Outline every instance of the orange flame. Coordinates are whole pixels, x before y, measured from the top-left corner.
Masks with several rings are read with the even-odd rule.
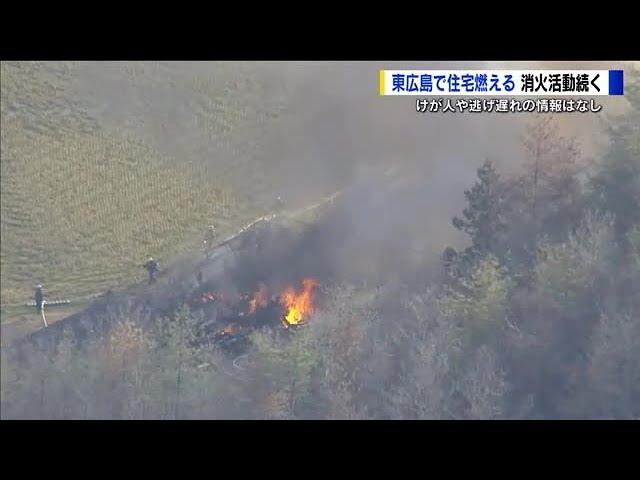
[[[237,327],[231,324],[229,324],[220,332],[222,335],[229,334],[233,334],[237,332]]]
[[[269,294],[267,286],[260,281],[258,291],[254,295],[249,302],[249,314],[253,314],[257,312],[258,307],[263,308],[268,305],[269,298]]]
[[[297,294],[293,287],[288,287],[280,296],[280,302],[287,310],[283,318],[283,322],[285,326],[296,325],[302,324],[313,311],[313,297],[314,289],[320,285],[316,280],[306,277],[303,281],[303,287],[301,292]]]

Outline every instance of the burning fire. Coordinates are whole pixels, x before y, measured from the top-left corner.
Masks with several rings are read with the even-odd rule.
[[[205,292],[199,297],[198,302],[204,304],[209,303],[216,300],[218,296],[218,295],[212,292]]]
[[[223,335],[228,334],[226,335],[237,333],[238,329],[237,327],[231,324],[230,324],[220,331],[220,334]]]
[[[310,314],[314,312],[313,299],[314,289],[319,286],[318,282],[310,277],[303,280],[303,288],[298,294],[293,287],[289,287],[281,294],[279,299],[281,304],[287,309],[283,317],[283,322],[285,327],[302,324]]]
[[[249,314],[255,314],[258,308],[263,308],[268,306],[269,300],[269,294],[267,286],[261,282],[259,285],[258,291],[256,292],[249,302]]]
[[[229,305],[227,297],[220,293],[214,292],[202,292],[195,299],[196,303],[203,305],[220,302],[220,306],[224,305],[229,308],[230,312],[224,309],[218,313],[222,320],[227,319],[226,325],[215,333],[216,339],[234,336],[245,328],[252,328],[260,324],[280,321],[283,327],[287,328],[305,324],[315,309],[314,302],[315,290],[320,284],[313,278],[305,278],[302,282],[302,288],[298,290],[292,284],[278,294],[272,295],[272,290],[263,282],[258,283],[257,290],[251,295],[247,294],[234,297],[234,301]]]

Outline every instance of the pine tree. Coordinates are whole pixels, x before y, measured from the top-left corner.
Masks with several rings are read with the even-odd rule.
[[[464,192],[468,205],[463,211],[463,218],[457,217],[452,218],[454,227],[468,234],[471,239],[473,256],[483,256],[488,253],[495,253],[499,250],[501,237],[507,229],[504,217],[504,190],[500,177],[491,161],[487,160],[477,171],[478,179],[471,189]]]
[[[578,224],[582,211],[582,192],[578,177],[579,169],[578,160],[580,151],[574,138],[562,136],[558,125],[551,117],[537,116],[528,126],[522,139],[522,144],[525,150],[525,171],[516,181],[515,186],[518,191],[512,192],[510,202],[516,210],[520,210],[520,222],[525,231],[530,231],[526,248],[529,252],[542,233],[556,240],[563,240],[571,229]],[[519,207],[512,202],[521,203]]]

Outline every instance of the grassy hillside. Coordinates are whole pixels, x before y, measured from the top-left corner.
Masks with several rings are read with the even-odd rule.
[[[180,251],[198,245],[203,227],[212,222],[229,231],[265,210],[264,199],[278,177],[268,177],[267,169],[253,160],[271,119],[276,119],[283,107],[282,96],[267,93],[265,84],[250,80],[260,65],[221,64],[191,65],[150,63],[136,64],[112,63],[2,62],[2,121],[1,154],[1,293],[4,321],[8,306],[22,304],[31,299],[33,283],[44,282],[48,295],[77,298],[124,286],[142,278],[141,264],[149,254],[165,261]]]
[[[514,138],[521,118],[425,117],[417,122],[410,101],[390,102],[375,95],[378,68],[390,65],[367,64],[224,62],[1,62],[1,197],[2,205],[0,266],[2,315],[5,319],[8,305],[21,305],[30,299],[34,282],[43,281],[49,295],[76,298],[123,286],[143,278],[140,263],[149,253],[163,260],[198,244],[203,227],[213,221],[229,231],[268,210],[277,193],[291,204],[305,205],[338,189],[372,166],[393,166],[414,171],[406,175],[430,179],[421,208],[423,218],[448,220],[464,199],[459,192],[474,175],[479,151],[519,166],[516,144],[507,146],[504,137]],[[423,222],[434,252],[456,234],[451,227],[435,231]]]

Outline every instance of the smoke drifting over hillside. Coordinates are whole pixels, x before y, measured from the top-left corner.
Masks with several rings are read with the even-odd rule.
[[[525,114],[417,114],[414,97],[382,97],[377,94],[378,69],[539,68],[547,64],[347,62],[197,63],[154,62],[135,64],[76,64],[70,85],[96,125],[109,132],[133,136],[162,157],[162,162],[188,170],[238,197],[264,217],[231,236],[243,217],[227,213],[238,205],[224,206],[211,221],[228,229],[207,252],[187,250],[178,258],[162,260],[159,280],[104,294],[86,310],[35,333],[2,353],[11,359],[2,399],[8,417],[75,418],[493,418],[634,417],[638,412],[638,299],[633,287],[640,278],[640,222],[638,202],[637,116],[620,117],[619,149],[608,148],[610,138],[594,115],[560,115],[552,124]],[[623,112],[624,99],[604,100],[605,111]],[[605,65],[564,63],[563,68],[597,68]],[[524,139],[538,143],[538,150],[526,149]],[[533,150],[551,153],[545,163]]]
[[[371,168],[395,168],[408,178],[421,178],[424,184],[424,201],[417,205],[425,223],[431,219],[440,225],[463,205],[461,192],[473,177],[477,167],[488,157],[511,172],[522,166],[523,154],[519,137],[529,118],[525,115],[495,114],[416,114],[414,98],[379,97],[377,93],[378,69],[383,68],[550,68],[558,65],[515,62],[383,62],[227,62],[219,63],[144,62],[136,63],[80,64],[73,86],[87,101],[90,113],[102,122],[138,133],[175,162],[204,162],[216,176],[246,162],[249,171],[268,172],[254,179],[243,173],[232,177],[248,191],[262,192],[265,176],[276,178],[260,198],[278,195],[297,205],[308,203],[309,199],[350,185]],[[558,115],[559,122],[591,155],[597,147],[598,124],[593,115]],[[212,117],[214,123],[227,118],[227,105],[242,104],[240,114],[229,134],[209,136],[202,119]],[[603,63],[563,63],[563,68],[600,68]],[[278,105],[276,115],[263,117],[261,112],[266,105]],[[605,99],[605,108],[619,108],[625,101]],[[236,88],[231,99],[221,103],[223,89]],[[197,92],[207,92],[203,98]]]
[[[293,92],[287,113],[272,125],[276,145],[263,151],[264,161],[283,168],[283,193],[303,203],[310,193],[319,189],[330,191],[336,185],[346,186],[355,182],[373,168],[394,168],[398,175],[424,184],[422,195],[409,210],[420,215],[419,223],[438,225],[437,234],[443,242],[455,233],[443,225],[463,204],[462,192],[472,179],[478,167],[487,157],[508,172],[517,172],[526,160],[520,138],[531,116],[515,114],[416,114],[414,98],[376,96],[378,68],[493,68],[494,63],[413,63],[409,64],[361,62],[357,63],[299,64],[279,64],[270,67],[289,80]],[[601,126],[595,115],[564,115],[555,116],[563,131],[575,137],[587,156],[595,154],[602,145]],[[619,99],[604,99],[605,108],[617,112],[625,102]],[[534,68],[543,65],[505,64],[499,68]],[[586,64],[582,67],[597,68],[603,65]]]

